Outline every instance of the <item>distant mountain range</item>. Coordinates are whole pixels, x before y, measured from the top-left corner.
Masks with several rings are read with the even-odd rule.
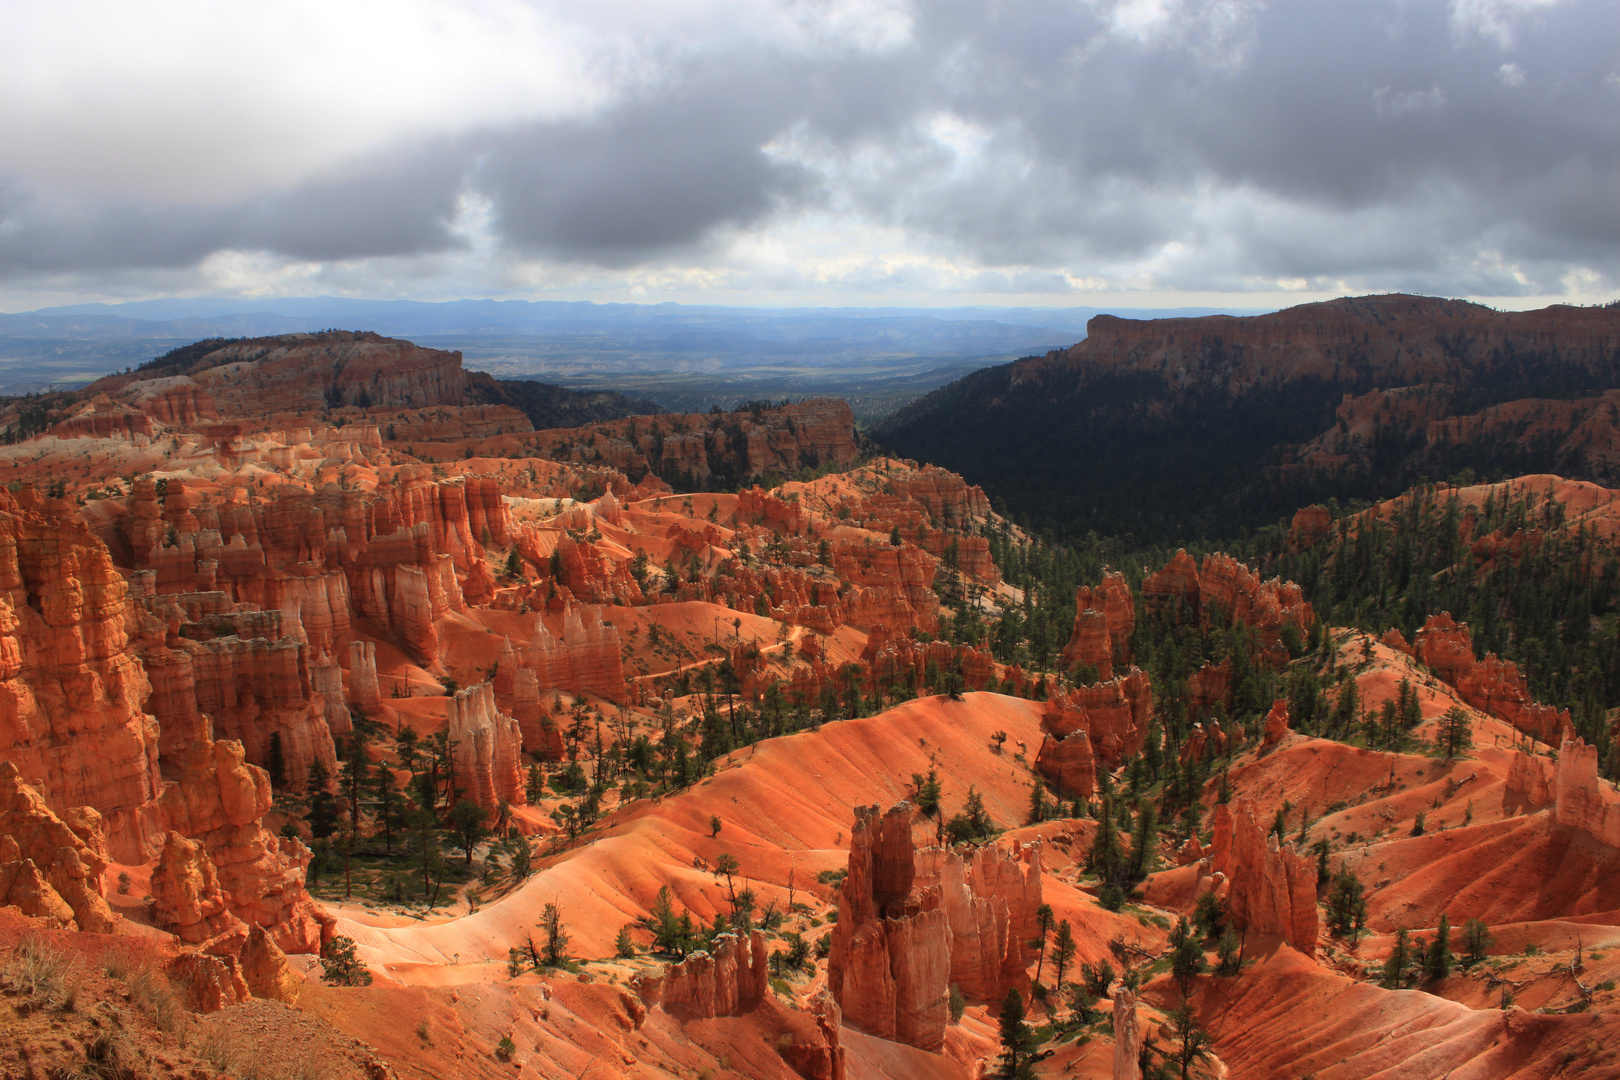
[[[502,378],[537,378],[581,389],[625,391],[680,410],[751,398],[845,395],[872,419],[973,369],[1067,344],[1080,337],[1095,308],[851,308],[785,309],[517,300],[379,301],[314,297],[265,300],[198,298],[64,306],[0,316],[0,394],[82,384],[194,341],[337,329],[374,332],[464,354],[469,366]]]

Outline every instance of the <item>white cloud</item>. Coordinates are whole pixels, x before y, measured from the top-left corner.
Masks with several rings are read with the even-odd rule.
[[[1500,49],[1508,49],[1514,45],[1522,24],[1536,13],[1557,4],[1561,0],[1451,0],[1451,20],[1453,32],[1459,41],[1476,38],[1493,43]]]

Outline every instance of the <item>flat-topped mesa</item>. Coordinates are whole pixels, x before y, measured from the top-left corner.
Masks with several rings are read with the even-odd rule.
[[[116,401],[104,394],[97,394],[91,400],[80,403],[69,410],[67,416],[53,425],[48,434],[60,438],[89,437],[134,440],[138,437],[151,437],[154,433],[151,417],[140,410]]]
[[[1076,600],[1076,615],[1072,635],[1061,655],[1068,665],[1089,665],[1096,670],[1098,682],[1112,678],[1115,661],[1127,664],[1131,661],[1131,645],[1135,623],[1134,601],[1124,575],[1111,571],[1106,573],[1098,586],[1078,586]]]
[[[763,933],[755,928],[745,942],[732,933],[718,935],[711,951],[695,953],[679,963],[666,965],[660,1001],[667,1011],[671,1007],[683,1008],[698,1017],[739,1016],[753,1010],[764,1000],[769,984],[769,966]]]
[[[494,809],[503,801],[509,804],[523,804],[526,800],[520,757],[522,741],[517,721],[499,710],[496,705],[493,685],[487,682],[458,691],[448,702],[448,737],[453,750],[456,785],[462,796],[487,809]]]
[[[1468,625],[1454,621],[1448,611],[1430,615],[1415,637],[1413,648],[1415,655],[1441,679],[1455,688],[1466,703],[1477,709],[1510,723],[1521,732],[1550,745],[1561,738],[1571,724],[1570,712],[1531,701],[1527,683],[1514,662],[1498,658],[1494,653],[1488,653],[1483,660],[1476,659]]]
[[[131,374],[110,376],[92,384],[91,389],[112,394],[168,423],[181,423],[213,415],[234,418],[317,411],[348,406],[375,408],[470,405],[461,353],[428,349],[372,333],[327,331],[230,341],[205,341],[176,351]]]
[[[143,708],[153,689],[131,643],[143,617],[104,545],[71,510],[53,509],[27,484],[14,496],[0,491],[0,759],[10,759],[59,815],[69,807],[92,806],[105,817],[110,851],[120,862],[141,863],[163,839],[152,813],[161,782],[158,769],[159,728]]]
[[[1554,821],[1578,830],[1611,847],[1620,848],[1620,794],[1612,783],[1601,779],[1598,774],[1598,748],[1587,744],[1579,736],[1566,734],[1561,743],[1556,762],[1515,750],[1509,768],[1506,787],[1536,806],[1552,805]]]
[[[1620,342],[1620,320],[1612,311],[1557,305],[1534,311],[1502,312],[1471,302],[1398,294],[1344,298],[1301,305],[1255,317],[1214,316],[1136,320],[1101,314],[1088,321],[1086,339],[1069,348],[1018,363],[1015,370],[1022,378],[1044,367],[1070,365],[1085,372],[1130,371],[1156,375],[1180,389],[1217,388],[1228,394],[1305,379],[1398,386],[1427,382],[1466,386],[1506,370],[1527,352],[1556,355],[1559,365],[1594,373],[1607,373]]]
[[[1319,926],[1316,898],[1316,867],[1313,860],[1297,852],[1292,844],[1279,845],[1274,835],[1263,832],[1246,800],[1233,805],[1221,804],[1216,807],[1210,856],[1211,868],[1225,875],[1230,883],[1226,900],[1232,923],[1239,928],[1281,937],[1307,956],[1315,956]]]
[[[25,914],[61,919],[66,906],[66,919],[83,932],[112,932],[119,919],[105,902],[101,877],[108,866],[101,817],[91,808],[76,808],[65,821],[50,810],[42,796],[24,782],[14,763],[0,760],[0,905],[18,906]]]
[[[272,792],[268,773],[246,762],[241,744],[230,739],[193,746],[179,781],[165,788],[160,810],[164,823],[182,838],[193,837],[203,845],[197,853],[169,838],[164,849],[174,848],[176,882],[185,882],[186,895],[207,893],[205,861],[214,873],[228,913],[245,923],[262,926],[285,952],[319,952],[324,938],[330,936],[333,920],[317,908],[305,889],[305,874],[313,853],[298,840],[273,835],[262,827],[262,818],[271,806]],[[228,924],[218,932],[235,931]]]
[[[904,801],[880,816],[879,807],[856,807],[848,873],[839,895],[839,914],[829,959],[828,985],[847,1022],[871,1034],[932,1051],[941,1049],[949,1016],[949,987],[954,982],[973,999],[996,1001],[1027,982],[1025,942],[1035,935],[1041,896],[1041,854],[1038,844],[1009,851],[993,847],[974,849],[915,848],[911,835],[914,809]]]
[[[1197,618],[1205,630],[1241,622],[1256,632],[1262,655],[1275,667],[1287,663],[1290,653],[1284,642],[1284,632],[1290,627],[1302,637],[1317,620],[1299,585],[1274,578],[1263,581],[1251,569],[1224,553],[1206,554],[1201,567],[1182,549],[1165,566],[1142,582],[1143,606],[1150,612],[1179,610],[1183,605],[1188,615]]]

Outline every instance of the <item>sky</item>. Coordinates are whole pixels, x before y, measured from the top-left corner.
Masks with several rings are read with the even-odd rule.
[[[1270,307],[1345,294],[1400,291],[1473,298],[1509,308],[1620,298],[1620,0],[927,0],[571,0],[417,0],[220,3],[209,0],[0,0],[0,310],[169,296],[569,299],[774,305],[1070,305]]]

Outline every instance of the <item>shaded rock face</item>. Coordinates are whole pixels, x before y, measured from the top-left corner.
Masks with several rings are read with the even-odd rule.
[[[374,710],[381,705],[381,695],[377,675],[375,645],[371,642],[353,641],[350,645],[350,698],[353,704],[365,710]]]
[[[1598,772],[1598,748],[1585,743],[1579,736],[1567,735],[1561,743],[1556,762],[1516,750],[1510,763],[1506,787],[1536,806],[1552,805],[1554,821],[1578,830],[1611,847],[1620,847],[1620,794],[1612,783],[1600,779]]]
[[[1286,699],[1276,699],[1266,718],[1261,748],[1269,748],[1277,746],[1291,733]]]
[[[1060,740],[1050,733],[1045,734],[1036,761],[1036,768],[1054,790],[1060,794],[1088,798],[1094,793],[1096,786],[1096,764],[1088,731],[1079,730]]]
[[[237,957],[228,955],[215,955],[190,950],[179,953],[165,965],[165,973],[173,984],[186,988],[189,1006],[199,1012],[214,1012],[240,1003],[250,998],[250,992]]]
[[[1001,691],[1005,679],[1011,679],[1018,689],[1025,690],[1029,686],[1020,668],[1000,666],[989,652],[972,646],[953,645],[939,641],[920,643],[909,637],[896,634],[886,625],[878,624],[869,635],[860,660],[868,667],[868,686],[875,693],[881,689],[886,694],[896,679],[907,681],[913,686],[923,687],[930,664],[942,672],[958,669],[962,673],[964,689]]]
[[[1079,732],[1087,732],[1094,757],[1110,768],[1117,767],[1125,758],[1140,751],[1145,740],[1153,703],[1151,683],[1146,673],[1133,667],[1107,681],[1052,693],[1042,715],[1043,729],[1061,742]]]
[[[1315,956],[1319,924],[1316,896],[1316,866],[1310,858],[1297,852],[1292,844],[1279,845],[1274,836],[1264,833],[1246,802],[1240,800],[1234,807],[1223,803],[1216,807],[1210,856],[1212,869],[1225,875],[1230,883],[1226,900],[1234,926],[1280,937],[1307,956]]]
[[[663,982],[662,1003],[665,1008],[680,1007],[699,1017],[737,1016],[753,1010],[764,1000],[769,984],[768,960],[762,931],[755,929],[745,941],[731,934],[719,935],[711,952],[696,952],[683,961],[666,967]]]
[[[214,916],[211,904],[195,898],[213,896],[210,880],[215,881],[225,908],[238,923],[219,919],[217,930],[198,941],[233,934],[233,951],[240,946],[246,923],[264,927],[284,952],[318,952],[333,923],[331,917],[320,911],[305,889],[305,873],[313,854],[299,840],[271,835],[259,822],[270,807],[272,795],[268,773],[246,762],[241,744],[230,739],[193,746],[179,781],[164,791],[161,815],[171,828],[161,859],[175,885],[172,925],[183,927]],[[154,872],[154,898],[158,897],[157,872]]]
[[[526,801],[520,757],[522,739],[517,721],[497,708],[493,686],[488,682],[456,692],[449,703],[448,736],[455,753],[454,765],[457,786],[463,796],[488,809],[495,809],[499,803],[521,804]]]
[[[1512,724],[1520,731],[1548,744],[1560,739],[1571,723],[1570,712],[1534,702],[1530,697],[1527,682],[1514,663],[1489,653],[1482,660],[1476,659],[1468,625],[1454,621],[1449,612],[1430,615],[1416,635],[1412,652],[1444,681],[1454,687],[1469,705]]]
[[[911,836],[913,808],[902,802],[882,816],[877,807],[857,807],[848,874],[841,889],[828,970],[828,984],[847,1021],[868,1033],[928,1050],[942,1048],[949,1010],[949,985],[955,981],[969,997],[995,1001],[1026,980],[1023,942],[1035,934],[1036,912],[1041,902],[1041,860],[1039,846],[1009,852],[994,848],[968,850],[916,849]]]
[[[1332,514],[1326,506],[1314,505],[1298,509],[1291,520],[1287,541],[1290,551],[1297,553],[1308,549],[1328,534],[1332,525]]]
[[[244,979],[252,996],[263,999],[276,1000],[291,1004],[297,1001],[303,982],[292,972],[285,955],[262,926],[254,925],[248,928],[248,935],[239,958]]]
[[[103,898],[101,878],[108,865],[100,817],[94,810],[80,808],[71,825],[52,812],[39,792],[25,784],[13,763],[0,760],[0,905],[10,904],[32,914],[62,921],[87,932],[110,932],[119,920]]]
[[[1115,662],[1128,663],[1131,658],[1131,643],[1135,625],[1134,601],[1123,574],[1109,571],[1097,587],[1081,586],[1077,589],[1075,622],[1071,638],[1061,654],[1067,664],[1088,664],[1096,668],[1099,680],[1106,681],[1112,677]]]
[[[151,877],[151,888],[159,925],[188,944],[209,946],[222,952],[234,952],[246,941],[247,926],[230,911],[228,899],[219,882],[217,872],[203,844],[171,831]]]
[[[756,412],[645,416],[576,428],[553,429],[537,432],[534,440],[542,457],[603,462],[637,482],[650,474],[689,485],[716,478],[742,479],[772,472],[788,476],[804,468],[852,464],[859,456],[851,407],[841,399],[814,399]]]
[[[617,628],[603,620],[601,609],[597,606],[568,604],[562,611],[561,635],[552,634],[542,613],[535,615],[533,633],[529,641],[514,651],[516,663],[510,670],[514,678],[513,688],[516,693],[516,676],[520,670],[532,671],[538,691],[561,689],[574,693],[588,693],[619,702],[628,701],[628,689],[624,677],[620,638]]]
[[[1164,568],[1147,578],[1142,587],[1144,608],[1156,612],[1184,610],[1206,630],[1242,622],[1255,632],[1261,656],[1275,667],[1287,662],[1290,654],[1283,643],[1283,631],[1289,627],[1303,635],[1315,622],[1314,612],[1297,584],[1274,578],[1263,581],[1249,568],[1226,554],[1214,553],[1205,556],[1201,568],[1181,549]]]
[[[823,988],[808,1002],[807,1011],[814,1024],[813,1039],[791,1038],[787,1046],[778,1041],[779,1051],[785,1061],[805,1080],[845,1080],[847,1066],[846,1051],[841,1044],[840,1028],[842,1023],[842,1013],[837,1004]]]

